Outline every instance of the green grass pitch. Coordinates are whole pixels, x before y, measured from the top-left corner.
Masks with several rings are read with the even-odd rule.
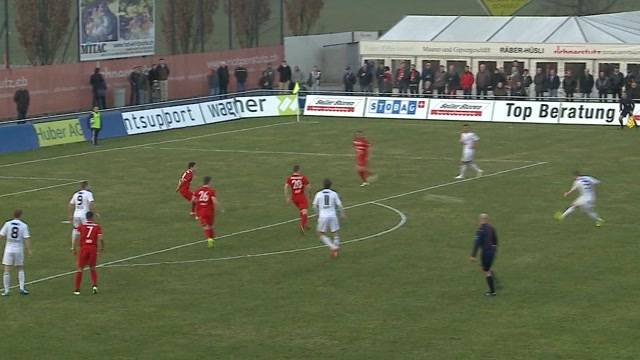
[[[0,213],[8,218],[15,207],[23,208],[34,239],[34,255],[25,261],[31,295],[22,298],[14,289],[10,297],[0,299],[1,352],[5,358],[62,359],[508,359],[635,359],[640,348],[637,339],[640,332],[637,205],[640,201],[637,144],[640,130],[592,127],[473,123],[472,127],[481,138],[476,157],[486,176],[456,183],[460,122],[439,122],[305,117],[299,124],[292,118],[247,120],[105,141],[98,149],[81,143],[0,157]],[[298,162],[316,190],[324,177],[330,177],[348,209],[341,231],[342,240],[362,240],[344,245],[339,259],[331,259],[312,232],[300,236],[295,222],[281,223],[297,218],[297,211],[285,202],[282,190],[284,178]],[[67,202],[78,179],[89,179],[105,233],[106,251],[99,261],[114,266],[99,268],[100,295],[91,295],[86,272],[81,296],[73,296],[72,275],[60,275],[74,270],[74,260],[69,253],[70,229],[65,220]],[[188,204],[173,190],[181,172],[190,160],[198,162],[196,184],[210,174],[225,212],[216,216],[218,239],[215,250],[207,249],[201,230],[188,215]],[[502,284],[497,298],[484,298],[485,282],[478,265],[468,261],[478,213],[488,212],[501,240],[495,268]],[[597,209],[608,222],[600,229],[578,211],[561,223],[554,222],[552,214],[570,204],[561,194],[569,188],[575,168],[600,179]],[[355,129],[363,129],[374,146],[370,165],[381,177],[368,188],[359,188],[350,141]]]

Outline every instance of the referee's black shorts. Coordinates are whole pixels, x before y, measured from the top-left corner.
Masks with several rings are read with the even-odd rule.
[[[482,269],[485,271],[489,271],[491,268],[494,261],[495,255],[493,252],[483,252],[482,254],[481,261]]]

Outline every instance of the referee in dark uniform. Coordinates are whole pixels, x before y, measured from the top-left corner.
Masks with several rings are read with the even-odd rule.
[[[488,214],[480,214],[479,219],[479,227],[476,233],[474,244],[470,259],[472,261],[476,261],[476,256],[479,249],[481,250],[481,263],[482,269],[486,274],[486,280],[488,285],[489,291],[484,294],[487,296],[496,296],[494,280],[494,275],[491,269],[497,250],[498,240],[496,232],[493,226],[488,223]]]

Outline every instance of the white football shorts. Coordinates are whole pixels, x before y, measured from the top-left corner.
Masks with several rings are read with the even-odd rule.
[[[3,258],[3,265],[12,266],[23,266],[24,264],[24,252],[17,252],[5,251]]]
[[[472,162],[474,157],[474,149],[464,149],[463,152],[461,160],[463,162]]]
[[[337,217],[333,216],[328,216],[330,217],[320,217],[318,218],[317,229],[318,232],[325,232],[323,233],[332,232],[337,232],[339,229],[339,223]]]

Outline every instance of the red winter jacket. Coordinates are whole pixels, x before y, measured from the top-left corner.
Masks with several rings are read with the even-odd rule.
[[[467,71],[463,73],[460,80],[461,88],[463,90],[471,90],[475,81],[473,73]]]

